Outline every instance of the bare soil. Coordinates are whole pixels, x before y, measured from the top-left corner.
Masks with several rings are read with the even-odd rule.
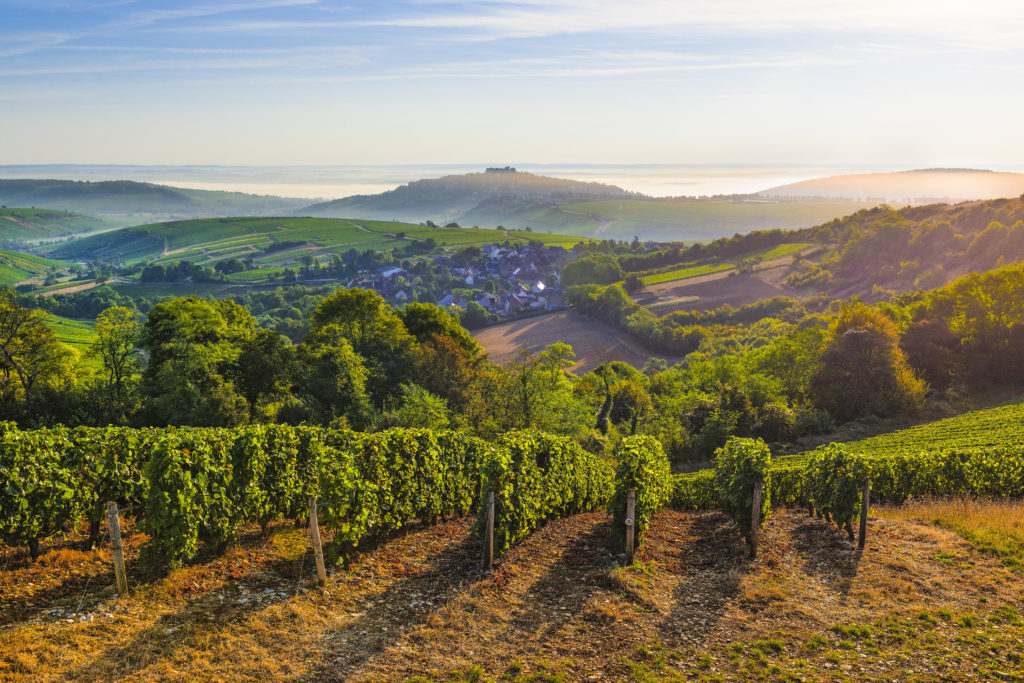
[[[667,357],[651,352],[624,333],[603,322],[584,315],[574,310],[567,310],[505,323],[484,328],[474,335],[494,362],[505,364],[518,358],[520,349],[524,348],[530,353],[536,353],[552,343],[561,342],[570,344],[576,352],[576,365],[572,368],[575,373],[587,373],[603,363],[615,360],[623,361],[640,369],[652,357],[664,358],[671,364],[682,359],[675,357]]]
[[[60,544],[33,565],[21,550],[7,549],[0,564],[0,680],[519,680],[588,681],[783,678],[810,680],[857,679],[975,680],[1024,675],[1012,657],[1024,650],[1024,622],[1012,620],[1024,597],[1021,578],[992,558],[972,550],[956,534],[919,522],[872,519],[867,550],[861,553],[821,522],[798,511],[777,513],[767,524],[759,557],[752,561],[740,537],[722,515],[663,511],[655,518],[636,567],[623,569],[604,513],[585,514],[551,522],[509,552],[489,575],[479,568],[480,546],[467,519],[418,528],[365,552],[353,567],[331,571],[326,591],[314,588],[307,533],[282,524],[264,539],[252,528],[234,549],[161,578],[146,577],[135,556],[143,537],[126,525],[132,595],[116,600],[110,588],[109,550],[82,551]]]

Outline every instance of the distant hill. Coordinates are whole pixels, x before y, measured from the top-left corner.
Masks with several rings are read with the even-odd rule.
[[[264,215],[288,213],[305,204],[308,200],[230,192],[187,189],[125,180],[111,181],[82,181],[39,179],[0,179],[0,204],[8,206],[23,206],[83,212],[95,215],[126,214],[161,214],[185,217],[203,217],[223,215]]]
[[[970,169],[924,169],[889,173],[876,173],[836,176],[816,179],[769,188],[757,194],[766,197],[819,197],[867,200],[877,203],[890,202],[921,204],[940,202],[957,202],[965,200],[1017,197],[1024,193],[1024,174]]]
[[[15,240],[32,240],[65,237],[75,234],[109,229],[115,226],[101,219],[74,212],[43,209],[0,207],[0,241]]]
[[[837,216],[849,214],[869,205],[849,200],[799,201],[769,201],[746,197],[701,200],[653,198],[606,184],[580,182],[515,171],[495,170],[487,172],[456,175],[413,182],[390,191],[374,195],[360,195],[314,205],[295,212],[302,215],[329,216],[357,215],[384,220],[456,222],[460,224],[542,230],[603,238],[631,239],[635,236],[660,241],[712,239],[762,229],[808,227]]]
[[[318,216],[342,217],[354,215],[385,220],[395,219],[416,222],[431,220],[440,223],[455,221],[472,224],[474,216],[477,224],[493,224],[494,219],[528,207],[556,206],[565,202],[601,199],[623,199],[643,196],[611,185],[554,178],[508,169],[490,169],[485,172],[446,176],[440,178],[418,180],[377,195],[358,195],[310,206],[296,213]]]

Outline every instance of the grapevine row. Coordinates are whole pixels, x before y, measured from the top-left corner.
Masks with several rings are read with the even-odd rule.
[[[128,508],[150,539],[141,550],[151,566],[171,568],[191,559],[203,545],[220,550],[232,541],[240,524],[257,523],[263,527],[280,518],[305,518],[308,498],[318,499],[319,517],[334,533],[336,559],[349,555],[366,538],[391,535],[413,520],[433,521],[479,509],[483,491],[496,491],[498,555],[546,520],[606,505],[612,493],[612,469],[569,439],[538,433],[511,433],[494,445],[460,433],[398,428],[371,434],[308,427],[258,426],[230,430],[189,428],[137,430],[126,428],[18,431],[12,424],[1,423],[0,470],[7,474],[7,486],[0,491],[0,539],[9,544],[28,544],[35,555],[39,540],[73,529],[84,516],[97,532],[106,499]]]

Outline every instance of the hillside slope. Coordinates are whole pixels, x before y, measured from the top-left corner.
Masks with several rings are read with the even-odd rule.
[[[586,199],[624,199],[639,195],[614,186],[591,182],[583,182],[536,175],[524,172],[500,170],[447,176],[435,179],[421,179],[377,195],[358,195],[310,206],[298,212],[302,214],[337,217],[355,215],[386,220],[396,219],[417,222],[429,219],[439,223],[458,221],[473,224],[467,217],[505,215],[511,207],[516,210],[531,206],[555,206],[561,203]],[[477,222],[487,224],[486,219]]]
[[[0,212],[0,241],[7,240],[24,241],[64,237],[76,234],[108,229],[115,227],[114,224],[95,217],[73,212],[42,209],[1,207]]]
[[[1024,191],[1024,174],[970,169],[925,169],[887,173],[856,174],[815,179],[769,188],[757,194],[767,197],[823,197],[857,199],[872,199],[878,202],[902,202],[920,204],[941,201],[955,201],[1017,197]]]
[[[338,217],[355,215],[386,220],[457,222],[463,225],[502,226],[585,235],[589,237],[667,241],[710,239],[762,229],[806,227],[874,205],[851,200],[782,201],[745,198],[725,199],[657,199],[629,192],[613,186],[560,179],[521,172],[492,172],[458,175],[416,181],[381,194],[355,196],[310,206],[295,212],[304,215]]]
[[[295,262],[308,255],[330,258],[350,250],[389,249],[432,239],[436,245],[457,247],[502,242],[524,243],[532,239],[571,246],[580,239],[569,236],[469,228],[441,228],[387,221],[301,217],[232,217],[155,223],[108,232],[59,245],[52,252],[55,256],[76,260],[99,260],[132,263],[151,261],[187,261],[202,265],[208,265],[224,259],[253,259],[259,264],[279,264]]]
[[[9,206],[26,206],[75,211],[99,215],[114,214],[173,214],[194,217],[224,215],[250,215],[288,212],[303,205],[306,200],[228,192],[187,189],[132,181],[80,181],[41,179],[0,179],[0,203]]]
[[[939,287],[972,272],[983,272],[1005,265],[1024,262],[1024,199],[1013,198],[966,202],[954,205],[940,204],[895,209],[885,206],[859,212],[795,234],[790,238],[834,246],[834,251],[818,265],[802,263],[789,285],[844,298],[859,296],[873,298],[886,295],[883,290],[898,292]]]
[[[9,286],[37,276],[42,276],[52,271],[60,271],[69,264],[27,253],[0,250],[0,286]]]

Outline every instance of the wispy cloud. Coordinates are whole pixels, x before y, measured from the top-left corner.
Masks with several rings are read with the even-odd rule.
[[[46,32],[14,34],[0,35],[0,57],[10,57],[29,53],[44,49],[55,47],[64,43],[73,37],[73,34],[64,32]]]
[[[108,59],[90,63],[79,60],[71,63],[40,66],[0,68],[0,77],[28,77],[61,75],[104,74],[124,72],[165,71],[243,71],[247,70],[262,71],[286,70],[291,74],[304,69],[333,69],[355,66],[366,62],[366,57],[353,49],[343,47],[326,48],[246,50],[217,50],[181,51],[173,49],[155,49],[154,52],[189,56],[180,58],[140,58],[134,50],[119,59]]]

